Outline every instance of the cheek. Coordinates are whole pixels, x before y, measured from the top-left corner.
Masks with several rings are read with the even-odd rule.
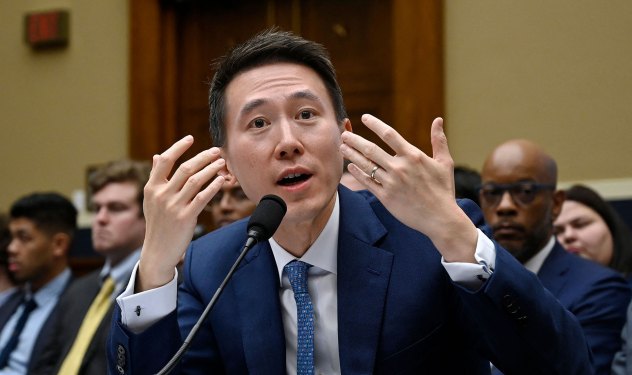
[[[607,249],[612,246],[612,240],[609,232],[607,228],[602,227],[598,225],[591,225],[580,232],[581,239],[588,245],[591,247],[592,251],[602,251]]]

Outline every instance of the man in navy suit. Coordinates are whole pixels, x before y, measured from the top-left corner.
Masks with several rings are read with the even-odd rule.
[[[232,50],[221,62],[210,89],[211,134],[215,146],[174,168],[177,160],[194,142],[189,135],[153,159],[151,178],[145,188],[146,235],[140,261],[127,289],[119,298],[108,350],[111,374],[158,372],[188,334],[240,252],[247,235],[244,219],[207,235],[189,245],[198,215],[227,180],[237,178],[249,199],[257,201],[266,194],[276,194],[287,202],[287,213],[272,239],[255,245],[235,273],[185,355],[180,369],[187,373],[272,374],[347,373],[351,374],[398,373],[490,374],[490,361],[510,374],[592,374],[590,353],[578,322],[547,290],[507,252],[496,245],[476,226],[484,226],[481,211],[471,202],[454,200],[453,164],[440,118],[434,121],[431,128],[432,158],[406,141],[392,128],[373,116],[363,115],[362,122],[385,141],[397,155],[393,156],[352,132],[332,66],[323,47],[289,33],[271,30],[258,35]],[[368,190],[357,194],[339,185],[343,157],[352,161],[348,169]],[[181,289],[176,293],[176,266],[187,246]],[[307,286],[295,286],[297,265],[307,271]]]
[[[581,325],[594,357],[596,374],[609,374],[614,353],[620,348],[620,333],[625,321],[627,305],[630,299],[630,291],[626,282],[620,275],[609,269],[566,252],[556,240],[553,231],[553,222],[560,212],[564,198],[564,191],[556,190],[557,168],[554,159],[532,142],[525,140],[510,140],[498,146],[485,161],[482,171],[482,187],[480,191],[480,201],[486,220],[491,227],[496,241],[515,256],[527,269],[535,273],[546,288],[571,312],[575,315]]]

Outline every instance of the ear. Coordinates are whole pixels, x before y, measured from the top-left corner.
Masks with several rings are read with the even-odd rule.
[[[562,190],[556,190],[553,194],[553,198],[552,217],[553,221],[555,221],[561,212],[562,206],[565,199],[565,192]]]
[[[225,167],[224,169],[219,171],[218,174],[222,176],[226,179],[226,183],[237,179],[233,176],[231,164],[224,148],[225,147],[220,147],[220,155],[225,161]]]
[[[67,233],[59,232],[54,234],[52,238],[53,250],[53,255],[57,257],[66,257],[69,253],[71,242],[71,238]]]
[[[344,132],[345,130],[353,133],[351,122],[348,118],[346,118],[342,121],[341,128]]]

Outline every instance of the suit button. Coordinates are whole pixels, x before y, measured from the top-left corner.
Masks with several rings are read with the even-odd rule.
[[[117,366],[117,367],[117,371],[122,375],[126,372],[124,370],[123,367],[119,366]]]
[[[119,372],[123,369],[126,363],[126,353],[125,349],[120,343],[117,347],[117,369],[120,369]]]

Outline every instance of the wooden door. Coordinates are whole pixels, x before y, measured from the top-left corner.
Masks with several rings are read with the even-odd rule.
[[[197,141],[187,157],[209,147],[208,118],[208,85],[213,73],[211,63],[229,48],[268,27],[277,26],[323,44],[329,51],[337,73],[354,131],[382,145],[380,141],[361,124],[360,115],[370,112],[393,126],[412,143],[429,153],[429,127],[434,117],[443,115],[442,25],[441,0],[282,0],[183,1],[131,0],[131,46],[130,157],[145,159],[160,152],[182,136],[192,134]]]

